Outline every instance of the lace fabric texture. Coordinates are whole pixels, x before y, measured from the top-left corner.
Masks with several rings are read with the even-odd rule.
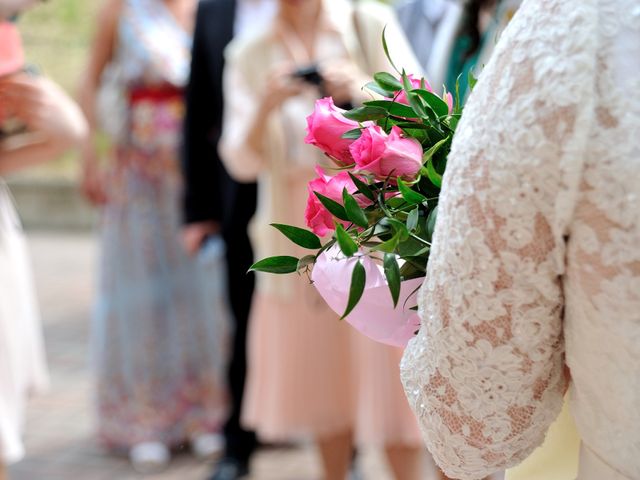
[[[571,407],[584,443],[615,471],[629,478],[640,478],[640,143],[640,0],[527,0],[504,34],[468,103],[456,137],[445,178],[427,278],[420,295],[422,327],[405,352],[401,369],[406,393],[419,419],[428,448],[450,477],[473,480],[519,463],[542,442],[547,429],[560,411],[567,380],[564,371],[565,363],[571,370]]]

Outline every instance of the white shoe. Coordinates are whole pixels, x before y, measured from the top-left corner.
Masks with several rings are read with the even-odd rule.
[[[160,442],[146,442],[135,445],[129,450],[129,457],[134,469],[139,473],[143,474],[156,473],[163,470],[168,466],[170,459],[170,453],[168,448]]]
[[[193,452],[196,457],[202,460],[209,460],[218,457],[224,449],[225,445],[225,441],[223,435],[208,433],[194,436],[191,440],[191,447]]]

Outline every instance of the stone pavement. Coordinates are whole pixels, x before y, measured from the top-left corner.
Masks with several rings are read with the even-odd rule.
[[[143,477],[134,473],[125,458],[109,456],[99,448],[94,439],[91,405],[91,379],[88,367],[88,348],[89,322],[96,257],[96,247],[93,236],[86,234],[36,233],[28,235],[43,319],[52,386],[47,394],[34,399],[30,405],[26,433],[27,459],[10,468],[10,479],[15,480],[161,480],[204,480],[210,467],[193,459],[187,452],[176,456],[169,470],[162,474]],[[263,450],[254,459],[251,480],[315,480],[321,478],[315,451],[309,445],[294,448]],[[377,452],[363,452],[360,468],[367,480],[386,480],[390,478],[387,468]]]

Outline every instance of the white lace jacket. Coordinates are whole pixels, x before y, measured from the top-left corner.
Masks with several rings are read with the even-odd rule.
[[[496,470],[518,464],[539,444],[561,408],[566,381],[563,371],[566,362],[571,372],[571,407],[586,448],[608,465],[618,478],[640,479],[640,0],[527,0],[503,36],[468,103],[454,143],[445,179],[427,279],[421,293],[422,329],[408,347],[402,363],[402,377],[408,397],[420,421],[426,443],[439,464],[453,478],[476,479]]]

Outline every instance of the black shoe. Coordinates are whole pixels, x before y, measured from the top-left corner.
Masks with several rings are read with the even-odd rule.
[[[248,462],[243,462],[235,458],[225,457],[216,464],[213,474],[208,480],[238,480],[246,477],[249,473]]]

